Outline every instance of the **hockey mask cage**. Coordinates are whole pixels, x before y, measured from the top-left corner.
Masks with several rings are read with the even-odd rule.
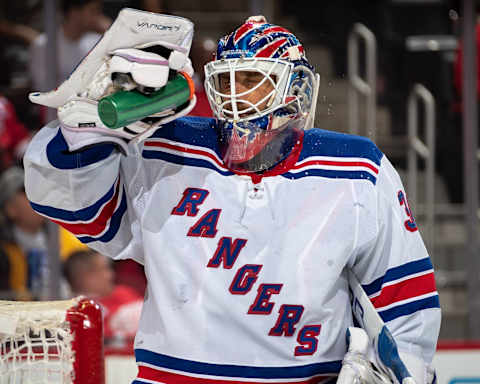
[[[235,58],[212,61],[205,66],[205,88],[212,110],[217,118],[231,122],[246,121],[264,116],[294,100],[294,98],[287,99],[287,93],[294,64],[288,62],[265,58]],[[263,78],[257,83],[244,91],[237,93],[236,72],[248,72],[261,74]],[[270,83],[272,89],[269,93],[254,102],[247,100],[248,97],[266,83]],[[220,81],[221,75],[226,75],[229,80],[229,92],[222,92]]]

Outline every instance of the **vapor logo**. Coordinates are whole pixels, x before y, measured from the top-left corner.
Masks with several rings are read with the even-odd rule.
[[[140,29],[155,29],[159,31],[177,32],[181,29],[180,26],[176,25],[166,25],[153,23],[143,22],[137,22],[137,28]]]

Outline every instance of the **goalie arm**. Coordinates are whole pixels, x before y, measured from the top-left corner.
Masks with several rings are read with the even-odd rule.
[[[373,335],[380,335],[383,329],[390,332],[397,344],[399,355],[418,384],[425,383],[436,346],[440,325],[440,312],[438,294],[436,290],[432,264],[420,235],[417,225],[407,202],[404,188],[398,174],[384,155],[374,192],[367,196],[367,191],[358,191],[357,195],[364,205],[372,209],[359,210],[358,233],[359,245],[349,267],[358,279],[368,301],[372,303],[374,310],[374,316],[366,316],[368,306],[363,305],[362,310],[369,327],[374,327]],[[356,302],[354,306],[354,312],[360,309]],[[374,321],[377,314],[382,322]],[[382,357],[393,357],[390,352]],[[388,343],[379,346],[392,346]]]
[[[150,187],[145,180],[136,180],[142,163],[139,154],[139,142],[159,126],[188,113],[195,103],[194,96],[180,105],[163,102],[164,109],[150,111],[146,114],[137,114],[122,125],[111,129],[104,125],[98,113],[99,100],[124,91],[160,91],[165,88],[172,72],[182,71],[187,78],[193,73],[188,55],[193,34],[193,23],[185,18],[151,13],[127,8],[121,11],[112,25],[92,50],[81,62],[68,79],[52,92],[30,94],[30,101],[57,109],[59,120],[42,129],[33,139],[25,156],[26,180],[26,191],[34,209],[73,233],[83,242],[100,252],[115,258],[133,258],[143,264],[143,250],[139,242],[140,234],[132,234],[138,227],[134,204],[142,204],[143,193]],[[161,26],[160,30],[150,26]]]
[[[70,151],[56,120],[39,131],[31,141],[24,157],[25,175],[25,190],[33,208],[39,213],[73,233],[82,242],[104,254],[113,258],[123,258],[132,257],[143,264],[142,252],[132,235],[131,228],[136,221],[130,198],[132,193],[126,180],[134,180],[130,172],[135,172],[129,155],[125,158],[115,144],[106,142],[93,145],[77,151]]]

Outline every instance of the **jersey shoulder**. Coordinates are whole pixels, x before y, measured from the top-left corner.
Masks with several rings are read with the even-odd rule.
[[[348,179],[361,181],[369,181],[375,185],[377,181],[382,159],[384,155],[370,139],[359,136],[340,133],[314,128],[305,131],[303,141],[302,150],[294,167],[286,176],[296,179],[307,177],[320,177],[325,180],[327,179],[336,180]]]
[[[157,129],[148,139],[161,139],[191,146],[197,146],[207,148],[216,151],[218,146],[216,131],[216,122],[214,118],[196,117],[191,117],[187,116],[175,120]]]
[[[374,163],[379,166],[384,155],[374,143],[369,139],[365,137],[355,135],[329,131],[317,128],[313,128],[305,131],[302,151],[299,160],[303,160],[309,157],[316,157],[349,158],[365,159]]]
[[[220,152],[217,135],[216,120],[211,118],[199,117],[184,117],[176,120],[159,128],[149,137],[143,143],[142,158],[154,160],[154,159],[166,161],[168,163],[209,169],[215,171],[224,176],[229,176],[233,174],[222,162]]]

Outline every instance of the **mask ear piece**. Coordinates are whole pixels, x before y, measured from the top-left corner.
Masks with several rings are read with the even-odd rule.
[[[305,124],[304,129],[308,129],[313,128],[320,81],[320,75],[312,72],[310,68],[299,64],[294,70],[296,74],[287,94],[287,98],[292,97],[297,100],[296,103],[298,110],[305,120]]]

